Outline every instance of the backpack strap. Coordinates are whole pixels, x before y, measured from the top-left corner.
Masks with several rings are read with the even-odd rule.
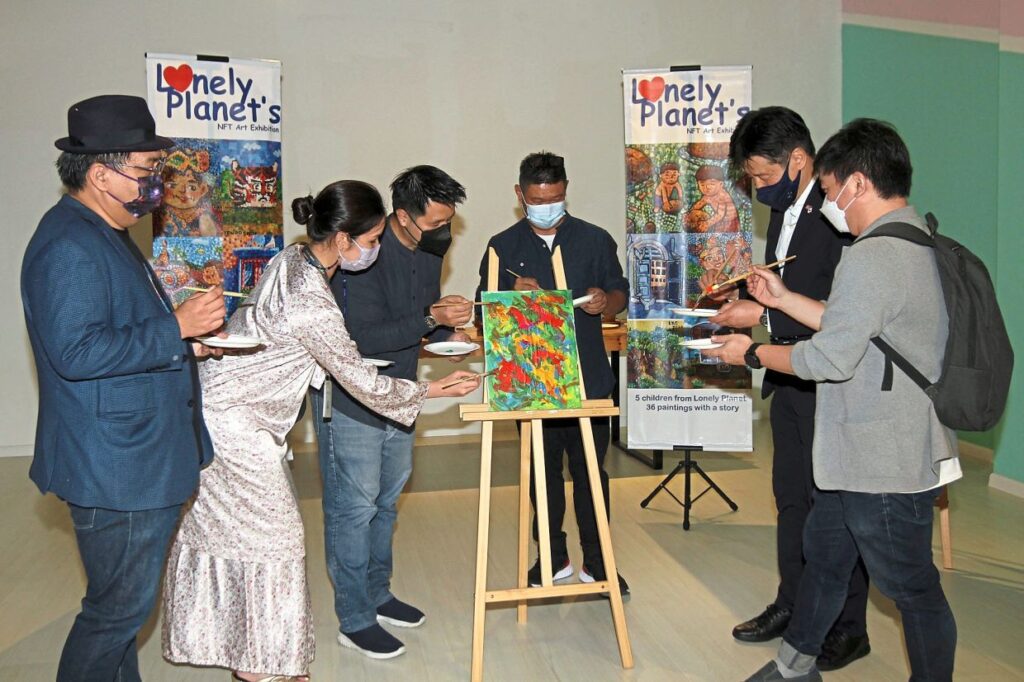
[[[934,217],[929,213],[931,220],[927,223],[931,234],[925,234],[919,228],[907,223],[896,222],[880,225],[867,234],[857,239],[854,245],[864,240],[876,237],[892,237],[902,239],[923,246],[934,247],[934,229],[937,229],[937,225],[934,221]]]
[[[926,247],[934,247],[935,243],[933,236],[936,232],[938,225],[934,216],[930,212],[925,217],[930,234],[925,234],[919,228],[907,223],[896,222],[883,224],[855,242],[855,244],[865,239],[877,237],[889,237],[901,239]],[[883,391],[891,391],[893,380],[893,363],[897,366],[923,390],[927,391],[932,383],[922,374],[903,356],[891,346],[879,337],[874,337],[870,340],[885,356],[886,360],[881,389]]]
[[[886,358],[886,364],[881,391],[890,391],[892,387],[893,376],[892,363],[897,366],[923,390],[927,391],[932,383],[923,375],[902,355],[879,337],[872,337],[871,342],[882,351]]]

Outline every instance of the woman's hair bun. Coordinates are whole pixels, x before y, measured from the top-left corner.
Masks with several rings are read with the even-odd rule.
[[[292,203],[292,210],[294,219],[298,224],[307,225],[313,218],[315,213],[314,206],[314,198],[310,195],[308,196],[296,198]]]

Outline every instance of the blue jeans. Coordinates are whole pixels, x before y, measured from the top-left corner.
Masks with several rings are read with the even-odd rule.
[[[343,633],[352,633],[376,624],[376,608],[394,598],[389,588],[393,562],[392,540],[399,496],[411,473],[414,432],[389,422],[381,426],[366,425],[333,409],[330,422],[322,419],[322,398],[318,392],[310,392],[317,433],[323,493],[325,548],[328,571],[335,589],[335,609]]]
[[[64,646],[57,674],[57,682],[136,682],[141,679],[138,666],[136,636],[154,606],[169,544],[178,522],[181,505],[153,510],[129,512],[80,507],[68,503],[87,580],[87,588],[80,613],[76,618]]]
[[[840,491],[815,491],[813,505],[804,528],[804,549],[807,562],[800,584],[792,619],[783,639],[801,653],[817,656],[825,636],[843,608],[850,579],[859,551],[871,579],[881,592],[894,601],[901,614],[913,681],[951,680],[957,635],[953,614],[945,597],[932,558],[932,527],[934,502],[939,493],[938,489],[919,493],[897,494],[871,494]]]

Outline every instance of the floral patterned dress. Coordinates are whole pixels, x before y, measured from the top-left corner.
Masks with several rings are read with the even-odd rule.
[[[427,384],[382,376],[360,357],[322,271],[313,264],[303,246],[293,245],[272,259],[255,291],[226,325],[228,333],[259,336],[266,344],[251,351],[229,351],[221,358],[200,362],[204,417],[216,450],[213,463],[202,472],[198,494],[186,511],[169,556],[164,591],[163,655],[168,661],[284,675],[305,675],[315,650],[311,610],[304,563],[304,535],[295,492],[287,463],[286,433],[294,426],[309,385],[320,387],[330,373],[351,395],[379,413],[402,424],[412,424],[426,399]]]

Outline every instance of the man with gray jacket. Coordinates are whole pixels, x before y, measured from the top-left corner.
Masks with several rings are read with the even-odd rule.
[[[932,382],[939,377],[948,333],[948,319],[933,250],[896,238],[861,239],[877,227],[889,223],[908,223],[926,232],[926,223],[908,203],[912,171],[908,150],[891,124],[858,118],[833,135],[821,149],[814,165],[826,196],[821,213],[838,229],[856,237],[837,267],[830,297],[826,304],[788,291],[776,274],[761,268],[747,283],[755,298],[818,331],[809,339],[791,346],[756,344],[742,334],[716,337],[724,346],[708,353],[731,363],[774,369],[818,382],[813,467],[818,490],[805,526],[804,550],[807,562],[792,616],[777,657],[748,680],[821,680],[814,662],[825,636],[843,606],[850,577],[859,552],[874,583],[900,610],[914,680],[952,680],[957,628],[933,563],[931,547],[933,504],[942,486],[961,477],[955,433],[941,424],[927,395],[907,376],[889,364],[871,339],[877,335],[901,353]]]

